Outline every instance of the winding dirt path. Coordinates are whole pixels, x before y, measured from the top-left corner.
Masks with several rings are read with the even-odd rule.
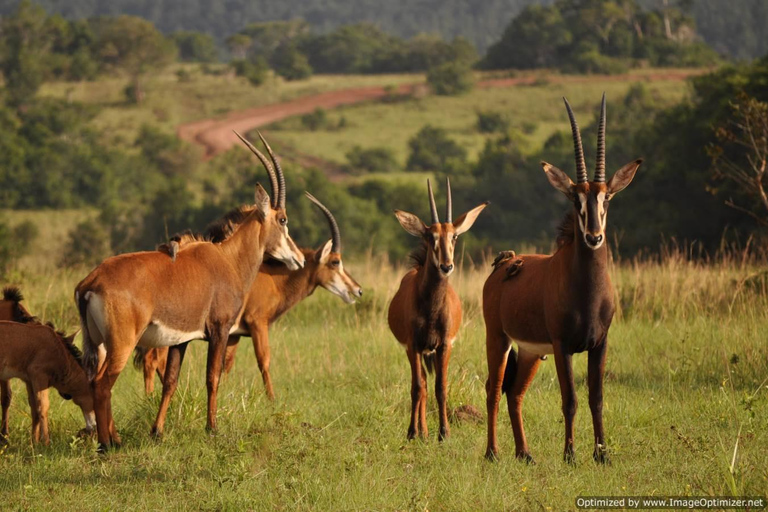
[[[304,97],[281,103],[232,112],[223,117],[207,119],[179,125],[177,129],[178,138],[200,145],[205,149],[204,158],[207,160],[229,149],[237,143],[233,130],[241,133],[294,116],[309,113],[318,108],[329,109],[379,99],[385,96],[388,92],[384,87],[365,87],[332,91]],[[707,70],[665,70],[657,73],[639,74],[574,76],[564,75],[541,75],[483,80],[477,83],[478,88],[492,88],[534,84],[538,81],[544,80],[549,83],[579,83],[599,81],[681,81],[691,76],[703,73]],[[411,92],[423,87],[423,83],[401,85],[391,92],[402,94]]]

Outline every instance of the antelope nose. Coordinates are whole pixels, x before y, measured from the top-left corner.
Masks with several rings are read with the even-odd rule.
[[[362,297],[363,293],[363,292],[362,288],[359,288],[357,292],[358,297]]]
[[[448,273],[453,269],[454,265],[452,264],[447,265],[441,264],[440,267],[443,272],[447,274]]]
[[[596,236],[591,234],[586,234],[586,238],[588,243],[593,246],[597,246],[601,243],[603,239],[603,235],[601,234]]]

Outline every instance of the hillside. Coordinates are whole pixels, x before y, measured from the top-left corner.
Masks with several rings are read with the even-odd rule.
[[[462,35],[474,43],[481,52],[498,39],[506,25],[524,7],[532,3],[551,3],[545,0],[456,0],[411,2],[404,0],[381,2],[370,0],[333,0],[321,3],[292,0],[238,0],[211,2],[200,0],[157,0],[153,2],[128,0],[39,0],[39,4],[51,12],[60,13],[69,18],[79,18],[126,13],[146,17],[167,33],[179,30],[196,30],[209,33],[222,40],[252,22],[304,18],[318,31],[327,31],[340,25],[362,21],[374,21],[386,31],[400,36],[409,37],[419,33],[438,33],[448,38]],[[741,59],[755,58],[768,52],[768,39],[764,35],[764,28],[768,21],[768,3],[763,0],[698,0],[693,3],[692,12],[705,41],[722,53]],[[8,13],[18,4],[18,0],[0,0],[0,13]],[[641,0],[643,5],[658,7],[661,0]]]

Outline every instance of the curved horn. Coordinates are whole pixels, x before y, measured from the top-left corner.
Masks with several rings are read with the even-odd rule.
[[[588,182],[588,179],[581,137],[579,128],[570,105],[565,97],[563,98],[570,121],[574,143],[574,147],[577,171],[577,183],[584,183]]]
[[[431,185],[429,178],[428,181],[428,191],[429,195],[430,205],[432,224],[439,224],[439,219],[436,205]]]
[[[605,144],[606,122],[606,95],[603,93],[599,123],[598,128],[597,145],[596,164],[594,180],[596,182],[605,182],[605,164],[606,148]]]
[[[277,197],[279,189],[278,186],[278,181],[272,166],[265,156],[261,152],[239,133],[233,129],[233,131],[236,135],[258,158],[267,171],[268,172],[272,191],[272,195],[271,204],[273,208],[277,206]]]
[[[262,142],[265,146],[274,165],[279,185],[277,207],[280,208],[285,209],[286,201],[286,187],[284,175],[281,167],[271,148],[261,133],[257,129],[257,132]]]
[[[445,223],[452,223],[452,196],[449,178],[446,176],[447,199],[446,208],[446,216]]]
[[[323,212],[327,219],[332,236],[332,245],[331,252],[340,253],[341,243],[340,231],[337,223],[333,215],[327,207],[326,207],[310,193],[305,191],[306,197],[318,207]]]

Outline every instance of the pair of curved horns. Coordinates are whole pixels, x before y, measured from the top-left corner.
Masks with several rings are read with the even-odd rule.
[[[432,224],[436,224],[440,222],[438,216],[436,204],[430,181],[428,178],[428,189],[430,204],[431,216]],[[452,223],[452,197],[449,178],[446,176],[446,192],[447,196],[446,211],[446,223]]]
[[[326,216],[332,236],[332,245],[331,252],[340,253],[341,247],[341,240],[339,227],[333,215],[328,208],[321,203],[318,199],[308,192],[305,192],[306,197],[318,207],[323,213]]]
[[[257,131],[260,139],[266,148],[274,167],[261,152],[239,133],[233,130],[236,135],[258,158],[267,171],[269,175],[272,191],[272,207],[285,209],[286,201],[286,187],[285,180],[282,169],[276,157],[271,148],[261,133]]]
[[[588,182],[587,172],[580,131],[571,107],[566,98],[563,98],[568,114],[571,126],[573,138],[577,172],[577,183],[583,183]],[[603,92],[600,117],[598,127],[596,162],[594,182],[605,182],[605,142],[606,120],[606,96]]]

